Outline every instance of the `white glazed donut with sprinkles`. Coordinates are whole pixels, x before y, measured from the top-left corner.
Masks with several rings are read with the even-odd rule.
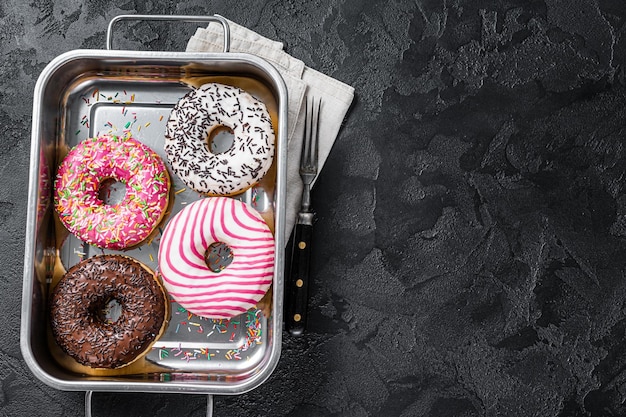
[[[240,88],[218,83],[207,83],[185,95],[174,107],[166,124],[165,143],[165,152],[173,170],[189,188],[206,195],[215,196],[225,196],[238,194],[257,183],[268,171],[272,165],[275,148],[275,137],[270,117],[265,104]],[[226,128],[233,133],[233,143],[224,153],[211,153],[208,139],[213,131],[219,128]]]

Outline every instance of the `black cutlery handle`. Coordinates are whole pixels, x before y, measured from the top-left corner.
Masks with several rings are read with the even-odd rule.
[[[309,274],[312,236],[312,225],[306,224],[296,224],[293,245],[290,268],[288,277],[287,286],[288,295],[285,322],[287,331],[294,336],[302,335],[306,326],[308,299]]]

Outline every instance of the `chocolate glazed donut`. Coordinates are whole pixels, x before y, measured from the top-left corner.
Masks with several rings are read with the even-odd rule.
[[[126,366],[141,356],[152,344],[163,330],[167,308],[163,289],[152,272],[136,260],[120,255],[100,255],[82,261],[71,268],[59,282],[53,290],[50,303],[52,332],[61,349],[81,364],[94,368],[107,368],[111,369]],[[121,310],[119,317],[113,321],[106,319],[104,310],[111,301],[117,302]]]

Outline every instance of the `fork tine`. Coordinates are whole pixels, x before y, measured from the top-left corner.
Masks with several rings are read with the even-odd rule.
[[[319,118],[321,106],[321,99],[319,99],[317,103],[317,110],[313,109],[314,116],[315,130],[314,134],[312,136],[312,155],[311,159],[313,167],[315,172],[317,171],[318,160],[319,146]],[[313,99],[312,107],[314,105],[315,99]]]
[[[309,99],[305,101],[304,135],[301,156],[300,167],[301,171],[305,171],[311,174],[315,174],[317,170],[318,157],[319,151],[319,114],[321,106],[321,100],[318,100],[316,109],[315,104],[315,98],[313,98],[309,104]]]
[[[304,103],[304,142],[302,145],[302,153],[300,156],[300,168],[302,171],[307,164],[309,157],[309,152],[311,137],[311,118],[309,115],[309,100],[305,100]]]

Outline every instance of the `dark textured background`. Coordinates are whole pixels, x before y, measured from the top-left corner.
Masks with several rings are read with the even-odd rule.
[[[316,223],[310,328],[304,338],[285,337],[281,360],[270,380],[256,390],[236,397],[216,397],[215,416],[434,416],[625,416],[626,412],[626,142],[624,134],[626,117],[626,4],[623,0],[467,1],[299,1],[0,0],[0,178],[0,318],[0,416],[82,416],[83,394],[53,390],[35,379],[22,361],[18,343],[32,96],[35,80],[48,61],[70,49],[104,47],[106,24],[120,13],[220,14],[272,38],[287,42],[286,50],[309,65],[356,87],[356,100],[313,194],[320,219]],[[194,395],[118,394],[94,394],[94,416],[202,416],[206,398]],[[125,45],[132,48],[183,49],[191,33],[145,23],[133,25]]]

